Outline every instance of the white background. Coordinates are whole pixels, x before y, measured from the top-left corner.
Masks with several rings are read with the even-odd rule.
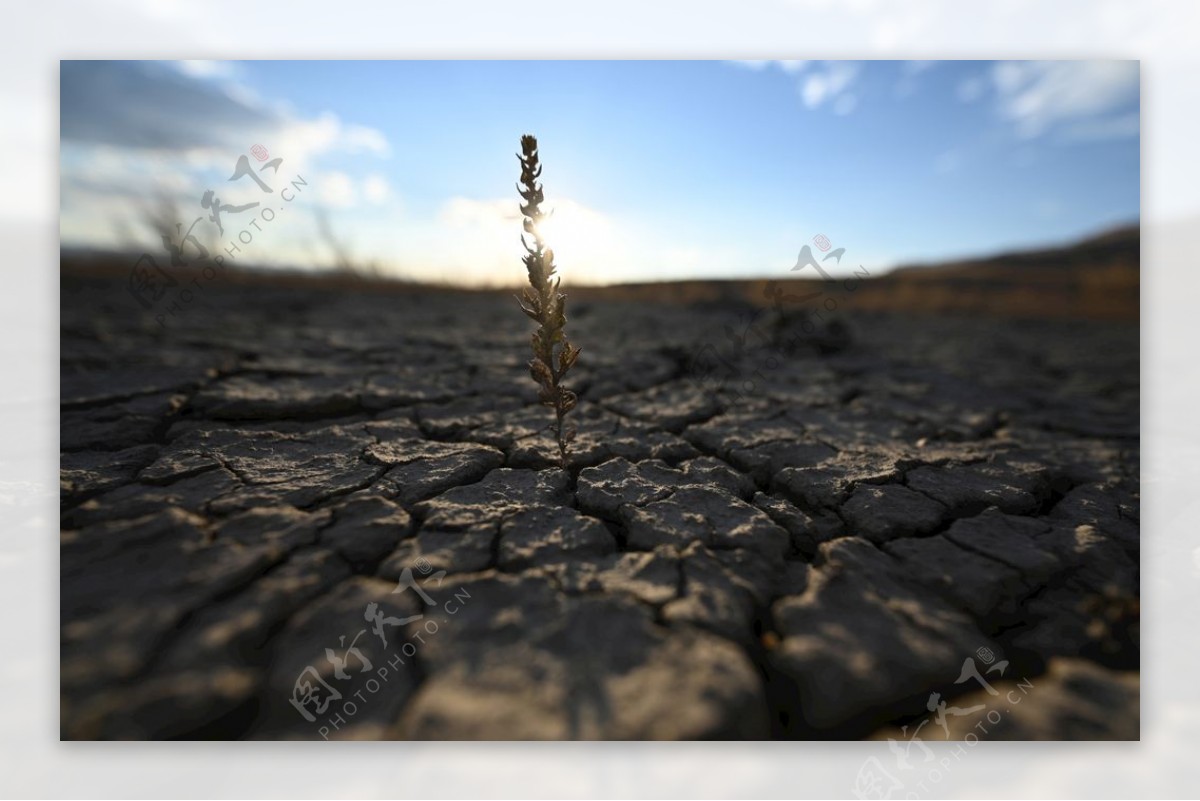
[[[58,387],[57,163],[58,59],[63,58],[838,58],[1132,58],[1142,59],[1143,245],[1143,741],[1123,744],[985,743],[966,752],[922,797],[1085,796],[1095,797],[1190,796],[1200,791],[1195,755],[1200,737],[1200,693],[1196,616],[1200,609],[1200,424],[1192,351],[1197,332],[1200,172],[1192,149],[1200,137],[1199,3],[1098,0],[971,2],[964,0],[827,0],[719,3],[706,0],[652,4],[614,0],[590,7],[566,2],[441,2],[403,3],[126,0],[114,3],[30,2],[6,5],[0,60],[0,260],[6,281],[0,292],[0,606],[4,652],[0,665],[0,795],[133,797],[264,796],[578,797],[582,796],[761,797],[847,796],[864,758],[890,759],[883,743],[549,744],[289,743],[58,743],[57,517]]]

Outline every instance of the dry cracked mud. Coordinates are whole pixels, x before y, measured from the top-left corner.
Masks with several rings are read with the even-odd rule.
[[[573,375],[579,432],[568,470],[561,469],[526,367],[529,326],[508,296],[209,285],[190,306],[158,323],[115,283],[63,275],[61,339],[61,720],[63,738],[663,738],[880,738],[939,715],[921,737],[964,737],[989,701],[1006,705],[993,736],[1033,739],[1138,737],[1138,337],[1136,324],[852,314],[831,329],[767,311],[741,347],[730,351],[730,334],[747,328],[745,307],[574,302],[568,330],[585,351]]]

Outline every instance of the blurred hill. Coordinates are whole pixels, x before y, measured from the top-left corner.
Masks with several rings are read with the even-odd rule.
[[[1140,227],[1134,225],[1117,228],[1067,245],[936,264],[904,265],[883,276],[836,282],[831,292],[843,310],[930,313],[978,314],[1022,318],[1066,318],[1138,321],[1139,317],[1140,273]],[[771,305],[769,279],[738,281],[692,281],[593,288],[572,288],[572,297],[690,303],[747,302],[758,306]],[[776,283],[791,295],[807,294],[821,288],[820,282],[792,279],[784,275]]]
[[[1008,252],[992,256],[931,264],[904,265],[881,277],[840,279],[827,287],[818,281],[793,278],[794,273],[785,272],[776,279],[717,280],[712,279],[604,286],[567,286],[573,301],[621,301],[694,305],[772,305],[772,290],[792,296],[823,292],[814,304],[832,295],[841,311],[981,315],[1016,318],[1048,318],[1138,321],[1140,300],[1140,227],[1133,225],[1114,229],[1064,246]],[[220,282],[236,285],[295,286],[327,290],[412,293],[432,290],[510,294],[514,289],[469,290],[460,287],[423,285],[347,269],[331,271],[260,269],[223,270]],[[62,251],[61,270],[67,274],[125,278],[137,256],[130,254]],[[514,266],[514,287],[520,267]]]
[[[1140,229],[1136,225],[1114,229],[1067,246],[1000,254],[995,256],[927,266],[904,266],[877,280],[863,285],[852,301],[856,309],[978,313],[1016,316],[1138,320],[1139,310],[1140,268]]]

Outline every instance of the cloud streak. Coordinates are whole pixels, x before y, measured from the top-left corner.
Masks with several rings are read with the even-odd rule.
[[[269,104],[239,80],[239,66],[225,62],[63,61],[61,67],[61,193],[60,234],[64,242],[126,248],[137,233],[146,247],[154,246],[154,234],[144,224],[148,207],[170,202],[185,215],[207,215],[201,199],[206,190],[214,190],[223,203],[240,204],[264,200],[270,193],[251,184],[250,174],[271,185],[302,174],[313,178],[312,200],[334,210],[388,206],[396,200],[386,179],[378,173],[358,173],[352,168],[331,169],[327,159],[336,156],[387,158],[392,150],[386,137],[374,128],[346,122],[330,111],[306,118],[289,111],[283,104]],[[303,215],[294,215],[276,224],[280,242],[295,243],[305,236]],[[255,143],[268,147],[270,159],[281,159],[276,172],[248,154]],[[247,156],[251,171],[235,181],[238,159]],[[300,254],[280,244],[281,261],[295,263]],[[261,260],[272,262],[265,251]]]
[[[776,69],[797,80],[797,90],[805,107],[814,110],[827,105],[838,115],[850,114],[857,105],[858,97],[851,91],[860,72],[860,65],[855,62],[847,61],[769,60],[742,60],[731,62],[739,66],[756,71]],[[910,62],[914,64],[925,65],[929,62]],[[919,72],[921,68],[917,68],[912,74]]]
[[[1041,61],[1037,62],[1003,62],[995,64],[990,73],[998,114],[1012,123],[1018,136],[1027,140],[1054,133],[1068,139],[1090,139],[1135,136],[1138,131],[1139,64],[1133,61]]]
[[[331,151],[386,156],[391,152],[384,134],[370,127],[346,123],[330,111],[312,118],[296,117],[259,99],[253,91],[233,79],[236,69],[219,62],[178,62],[66,61],[62,62],[60,135],[64,145],[103,145],[116,148],[186,155],[194,165],[205,153],[226,159],[231,151],[240,153],[256,142],[269,142],[297,162]]]

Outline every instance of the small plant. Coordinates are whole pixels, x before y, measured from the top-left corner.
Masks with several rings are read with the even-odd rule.
[[[561,279],[556,277],[553,250],[546,247],[538,227],[545,218],[540,206],[544,199],[541,185],[537,182],[542,170],[538,157],[536,137],[524,134],[521,139],[522,153],[518,155],[521,165],[519,192],[523,200],[520,210],[524,217],[522,243],[527,253],[523,258],[528,274],[529,283],[519,300],[522,310],[540,326],[532,335],[533,359],[529,362],[530,374],[540,387],[539,399],[542,404],[555,409],[556,421],[552,429],[556,434],[561,466],[566,469],[568,448],[576,433],[574,427],[564,428],[564,418],[577,404],[576,394],[562,386],[562,379],[577,360],[581,349],[571,345],[565,335],[565,295],[559,291]],[[526,240],[525,233],[532,237],[533,246]]]

